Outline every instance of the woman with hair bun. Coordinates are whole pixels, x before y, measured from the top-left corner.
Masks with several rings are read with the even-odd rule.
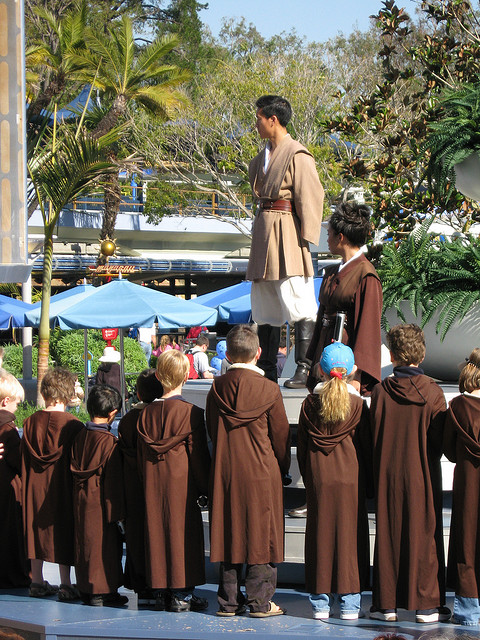
[[[318,361],[323,350],[334,338],[351,347],[354,353],[357,370],[352,385],[364,395],[369,395],[370,390],[381,380],[381,338],[380,323],[383,299],[381,284],[376,270],[365,256],[361,248],[365,244],[371,228],[369,207],[353,202],[339,204],[329,221],[328,230],[328,246],[332,254],[341,256],[342,260],[340,264],[326,268],[319,296],[320,303],[314,333],[306,356],[314,363]],[[337,315],[341,311],[346,317],[342,336],[334,336]],[[316,385],[315,369],[311,369],[307,385],[310,390]]]

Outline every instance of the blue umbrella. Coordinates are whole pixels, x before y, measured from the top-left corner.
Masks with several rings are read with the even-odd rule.
[[[160,328],[170,328],[184,326],[215,325],[218,315],[217,311],[191,301],[187,301],[143,286],[132,283],[127,280],[119,279],[97,288],[88,296],[60,312],[57,317],[60,328],[65,329],[90,328],[124,328],[146,326],[151,326],[156,321]]]
[[[209,293],[197,297],[194,301],[200,304],[214,308],[218,308],[219,305],[246,295],[250,296],[251,286],[251,281],[243,281],[238,284],[231,286]]]
[[[25,326],[25,313],[32,309],[32,305],[24,302],[4,295],[0,295],[0,329],[7,329],[14,326],[16,328]]]
[[[50,300],[50,307],[49,311],[50,323],[51,328],[58,324],[58,318],[59,314],[74,304],[84,299],[93,293],[96,289],[90,284],[83,284],[71,288],[52,296]],[[40,323],[41,307],[41,303],[36,303],[33,309],[26,314],[26,322],[27,326],[38,327]]]

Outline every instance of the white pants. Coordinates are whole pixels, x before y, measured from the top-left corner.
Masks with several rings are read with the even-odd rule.
[[[252,283],[251,294],[252,320],[258,324],[268,324],[274,326],[282,326],[285,322],[292,323],[303,319],[316,320],[317,312],[317,303],[315,295],[313,277],[294,276],[275,281],[258,281]]]

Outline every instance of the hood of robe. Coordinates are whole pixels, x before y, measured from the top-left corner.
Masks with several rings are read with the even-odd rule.
[[[318,418],[319,400],[317,394],[309,394],[302,405],[301,414],[308,434],[315,449],[319,450],[325,455],[329,455],[335,448],[340,443],[353,431],[360,421],[363,408],[363,400],[358,396],[350,394],[350,412],[345,421],[333,427],[333,433],[324,433],[320,431],[320,425],[318,423]]]
[[[278,385],[265,378],[260,374],[250,369],[235,369],[231,368],[222,376],[214,380],[210,393],[213,400],[217,405],[222,415],[222,419],[226,429],[234,429],[246,426],[260,417],[272,406],[278,398]],[[276,390],[273,394],[271,389]]]
[[[460,396],[464,402],[455,403],[455,398],[451,403],[449,409],[460,439],[467,450],[472,457],[480,461],[480,398],[467,395]]]
[[[145,445],[146,445],[149,459],[158,460],[164,460],[164,454],[188,438],[192,432],[194,426],[198,426],[197,422],[192,428],[179,434],[171,435],[164,435],[175,433],[179,428],[175,426],[178,419],[178,414],[170,409],[172,403],[185,402],[179,397],[162,400],[157,400],[150,404],[148,410],[142,412],[138,425],[138,435]],[[194,412],[192,412],[190,417],[194,420]]]
[[[99,476],[102,469],[108,460],[113,450],[112,445],[117,438],[106,429],[100,429],[97,431],[89,431],[85,428],[77,437],[76,442],[80,442],[80,446],[74,445],[72,451],[72,455],[70,468],[75,482],[83,482],[95,475]],[[88,434],[101,434],[100,438],[95,437],[91,443],[85,443]]]
[[[429,393],[429,388],[433,381],[428,376],[422,375],[414,375],[410,377],[400,377],[392,376],[384,379],[381,383],[392,398],[401,404],[412,404],[422,406],[426,404]]]
[[[4,425],[15,421],[15,415],[12,413],[4,409],[0,409],[0,428]]]
[[[64,443],[69,447],[71,441],[65,442],[66,431],[64,428],[70,422],[69,418],[65,416],[65,412],[51,411],[46,411],[40,410],[25,420],[23,436],[22,440],[31,457],[32,465],[39,470],[52,464],[60,458],[64,451]],[[76,423],[80,423],[72,416],[71,421]],[[34,421],[34,426],[30,427],[30,420]]]

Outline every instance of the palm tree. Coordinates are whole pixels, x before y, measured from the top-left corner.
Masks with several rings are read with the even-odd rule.
[[[132,21],[125,15],[121,21],[108,30],[108,35],[96,33],[90,30],[86,36],[87,54],[75,58],[76,63],[87,68],[83,75],[84,80],[92,84],[99,91],[101,100],[105,107],[102,116],[93,131],[93,136],[98,137],[104,135],[125,118],[130,105],[144,110],[155,117],[168,118],[177,107],[186,102],[185,96],[178,90],[179,86],[190,78],[190,72],[179,68],[175,65],[163,64],[163,60],[178,44],[177,36],[165,36],[157,39],[137,55],[132,29]],[[105,204],[101,239],[112,238],[121,198],[118,175],[110,175],[105,186]],[[116,153],[112,148],[111,159],[115,161]]]
[[[81,120],[75,131],[67,125],[63,125],[59,136],[57,132],[55,108],[53,129],[47,128],[39,139],[35,150],[28,162],[28,172],[35,189],[44,224],[44,263],[42,277],[42,293],[41,316],[39,330],[39,350],[37,380],[37,404],[41,405],[40,385],[48,366],[50,329],[49,320],[53,250],[53,234],[62,209],[75,198],[92,188],[98,181],[100,177],[114,171],[118,172],[118,168],[107,159],[107,150],[118,138],[120,134],[119,129],[113,129],[105,136],[94,138],[83,128]]]

